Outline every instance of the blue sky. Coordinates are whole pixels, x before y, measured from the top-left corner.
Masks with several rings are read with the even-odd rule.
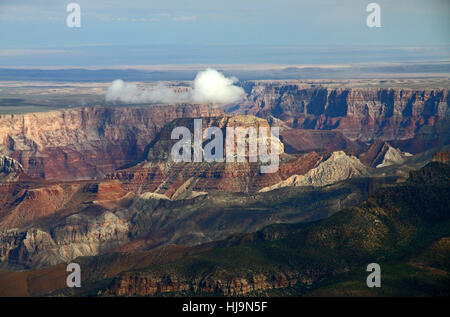
[[[137,64],[143,64],[149,49],[153,52],[161,49],[159,61],[164,62],[165,55],[175,49],[180,56],[172,61],[189,62],[190,58],[183,60],[182,53],[184,46],[194,55],[197,48],[201,56],[203,47],[215,47],[218,52],[221,46],[232,47],[253,47],[257,56],[257,47],[262,47],[264,58],[254,57],[260,62],[283,61],[283,55],[289,55],[289,51],[278,52],[276,58],[270,56],[270,48],[295,47],[299,49],[314,47],[325,47],[334,52],[334,47],[350,47],[375,48],[393,46],[402,47],[408,54],[424,47],[437,47],[439,58],[449,57],[450,0],[376,0],[381,7],[381,28],[367,28],[366,23],[366,5],[373,1],[355,0],[222,0],[156,0],[144,1],[130,0],[126,1],[108,0],[76,0],[81,7],[81,29],[71,29],[66,26],[66,5],[73,1],[55,0],[0,0],[0,65],[32,65],[36,63],[51,64],[96,65],[103,62],[109,64],[134,64],[133,55]],[[234,52],[235,58],[227,58],[225,53],[222,59],[222,63],[239,62],[239,52]],[[247,57],[242,61],[251,60],[251,52]],[[106,59],[101,59],[103,51]]]

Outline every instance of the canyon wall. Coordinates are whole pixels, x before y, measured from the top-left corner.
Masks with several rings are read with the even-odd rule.
[[[353,140],[370,141],[377,139],[389,140],[413,138],[420,128],[426,126],[434,126],[436,122],[448,115],[450,98],[447,89],[431,89],[417,90],[398,88],[391,89],[383,88],[306,88],[299,84],[293,84],[260,82],[252,85],[244,85],[248,94],[248,101],[241,105],[228,108],[232,114],[251,114],[262,117],[273,116],[282,120],[290,126],[295,128],[325,130],[337,130]]]
[[[244,87],[248,94],[246,101],[225,108],[229,115],[250,114],[267,119],[270,124],[280,126],[287,143],[287,152],[302,152],[345,149],[354,154],[360,153],[364,147],[347,139],[366,142],[377,139],[403,141],[421,135],[423,139],[448,138],[449,98],[447,89],[412,90],[408,89],[355,88],[332,88],[308,87],[293,83],[255,82]],[[224,115],[224,110],[206,105],[177,104],[134,107],[90,107],[38,113],[0,115],[0,153],[18,161],[29,176],[57,180],[91,179],[99,178],[121,167],[134,165],[146,158],[147,151],[164,125],[178,118],[211,117]],[[419,152],[440,142],[423,141],[419,147]],[[306,130],[336,133],[333,135],[306,135]],[[344,145],[335,147],[336,142]]]
[[[314,167],[322,158],[314,151],[297,156],[285,155],[283,142],[277,141],[280,155],[280,163],[263,162],[256,157],[252,163],[249,159],[247,149],[243,162],[238,162],[236,156],[233,162],[225,162],[227,153],[225,140],[222,144],[223,156],[221,162],[174,162],[171,157],[171,150],[178,140],[171,140],[171,133],[175,127],[187,127],[194,134],[193,119],[180,118],[173,121],[165,126],[156,138],[148,154],[147,160],[135,166],[125,169],[118,170],[106,175],[107,179],[120,180],[126,189],[135,192],[154,192],[175,199],[198,193],[219,191],[234,192],[255,192],[262,188],[280,182],[294,173],[302,174]],[[203,117],[202,122],[202,128],[217,127],[221,129],[224,138],[227,138],[227,128],[253,128],[257,131],[261,128],[266,128],[270,134],[270,126],[267,120],[249,115],[231,117],[227,116],[211,117]],[[257,133],[256,144],[264,142],[269,152],[273,141],[269,134],[264,136]],[[274,165],[274,173],[262,173],[260,167]],[[238,150],[237,137],[234,141],[234,151]],[[245,147],[249,149],[249,142],[248,137],[245,141]]]
[[[16,160],[22,165],[26,173],[30,176],[62,180],[85,179],[100,177],[105,173],[124,165],[134,163],[142,158],[146,152],[146,148],[156,135],[164,124],[181,117],[198,117],[219,115],[223,112],[217,108],[212,108],[207,105],[192,105],[183,104],[179,105],[148,106],[139,108],[125,107],[106,108],[100,107],[81,108],[48,112],[6,115],[0,115],[0,153]]]
[[[305,274],[300,277],[299,272],[278,272],[272,272],[266,275],[262,274],[247,274],[251,276],[239,277],[225,277],[218,274],[211,274],[205,277],[192,280],[174,275],[168,275],[163,278],[147,273],[125,273],[113,280],[111,284],[104,292],[99,294],[103,296],[147,296],[160,295],[166,293],[184,292],[203,293],[213,294],[217,296],[235,296],[248,294],[248,293],[295,286],[299,281],[310,285],[313,279]]]

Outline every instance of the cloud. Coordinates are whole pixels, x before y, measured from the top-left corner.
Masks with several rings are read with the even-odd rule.
[[[213,69],[209,68],[204,71],[198,73],[194,81],[194,88],[192,92],[192,99],[197,102],[231,103],[239,100],[243,97],[244,91],[241,87],[234,85],[238,80],[236,77],[226,77],[221,73]]]
[[[229,103],[236,102],[242,99],[244,95],[244,89],[234,84],[239,80],[235,77],[225,77],[222,73],[208,67],[206,70],[198,73],[195,78],[192,91],[178,92],[165,85],[159,84],[150,90],[143,90],[138,88],[136,84],[126,83],[120,79],[113,81],[111,86],[107,90],[105,98],[106,102],[135,103],[225,103]]]

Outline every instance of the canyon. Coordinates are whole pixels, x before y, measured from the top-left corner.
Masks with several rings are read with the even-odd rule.
[[[287,153],[317,151],[344,150],[352,154],[360,154],[364,148],[364,143],[380,140],[398,142],[393,145],[413,154],[421,152],[432,146],[445,144],[448,133],[449,94],[447,89],[430,89],[416,90],[412,89],[356,88],[328,88],[304,87],[300,84],[280,82],[262,82],[241,83],[248,96],[243,102],[223,108],[206,105],[152,105],[137,107],[94,107],[70,109],[38,113],[0,115],[0,153],[18,161],[29,176],[57,180],[96,179],[120,167],[133,165],[145,158],[150,146],[164,125],[178,118],[212,117],[224,115],[233,116],[241,114],[248,114],[267,119],[270,124],[280,126]]]
[[[377,189],[363,202],[341,210],[330,217],[309,223],[273,224],[255,232],[231,235],[222,240],[192,246],[170,245],[142,252],[120,251],[76,259],[83,269],[85,286],[79,289],[68,289],[65,285],[65,265],[58,265],[26,271],[0,273],[0,294],[13,294],[24,296],[198,296],[206,295],[225,296],[239,295],[252,296],[320,296],[333,294],[337,296],[363,296],[378,295],[403,296],[448,295],[449,218],[448,207],[450,172],[446,154],[438,152],[432,162],[417,171],[412,171],[406,181]],[[366,276],[362,269],[370,261],[382,262],[385,285],[385,289],[368,289],[365,283]],[[409,287],[403,287],[406,280]]]
[[[248,102],[229,108],[232,113],[242,113],[251,114],[261,117],[273,116],[283,121],[290,127],[317,130],[334,130],[342,132],[345,136],[353,140],[372,141],[376,139],[389,140],[400,140],[413,138],[420,128],[433,125],[448,115],[450,98],[447,89],[426,89],[420,90],[396,88],[348,88],[306,87],[301,84],[278,83],[268,82],[259,83],[249,82],[243,85],[248,95]]]
[[[108,257],[117,254],[131,254],[164,250],[171,247],[189,248],[225,240],[236,234],[252,234],[274,224],[292,224],[322,221],[345,209],[360,204],[376,192],[407,181],[411,172],[422,168],[431,162],[446,163],[449,150],[448,89],[410,89],[307,87],[295,82],[241,82],[247,95],[244,101],[222,107],[208,104],[130,105],[116,105],[75,108],[36,113],[0,115],[0,269],[13,270],[45,269],[85,257]],[[226,127],[280,127],[280,156],[279,169],[274,173],[260,173],[261,162],[249,162],[248,157],[242,162],[173,162],[170,150],[177,141],[170,138],[175,127],[186,127],[193,132],[194,119],[201,119],[203,128],[216,126],[226,135]],[[210,272],[205,276],[192,279],[179,274],[160,275],[127,273],[121,275],[100,295],[156,295],[167,292],[213,293],[223,295],[239,295],[271,289],[291,288],[300,283],[307,284],[318,278],[315,271],[306,276],[291,268],[281,271],[258,272],[224,277],[221,272]]]
[[[0,115],[0,153],[19,161],[29,176],[60,180],[92,179],[100,177],[106,172],[140,160],[146,153],[146,149],[163,125],[179,117],[197,117],[218,115],[222,113],[221,109],[211,107],[207,105],[180,105],[156,105],[140,108],[130,107],[114,108],[99,107],[81,108],[38,113]]]

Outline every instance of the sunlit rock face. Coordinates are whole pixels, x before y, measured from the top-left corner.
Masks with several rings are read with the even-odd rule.
[[[104,174],[121,166],[135,162],[143,157],[146,152],[146,148],[165,124],[177,118],[184,117],[198,117],[220,115],[223,111],[206,105],[152,105],[139,108],[131,107],[119,107],[111,108],[95,107],[16,115],[0,115],[0,153],[7,155],[21,163],[27,174],[34,177],[63,180],[86,179],[98,178]]]
[[[248,102],[238,107],[230,108],[233,113],[246,113],[264,117],[273,116],[296,128],[327,130],[335,129],[342,132],[346,137],[363,141],[370,141],[376,139],[390,140],[395,139],[406,139],[414,137],[418,129],[423,126],[433,126],[440,120],[448,114],[449,95],[447,89],[427,89],[423,90],[375,88],[306,88],[299,84],[272,83],[258,83],[248,88]]]

